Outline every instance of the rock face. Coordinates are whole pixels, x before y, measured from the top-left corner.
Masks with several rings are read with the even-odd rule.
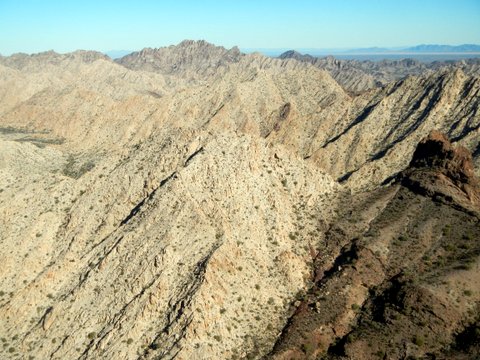
[[[408,170],[404,174],[404,183],[417,191],[426,193],[432,196],[437,196],[441,195],[447,199],[475,207],[480,205],[480,183],[474,172],[472,157],[471,153],[465,148],[461,146],[455,148],[449,141],[444,134],[437,131],[432,131],[429,136],[422,140],[415,151]]]
[[[454,148],[445,135],[438,131],[433,130],[429,135],[419,143],[413,155],[410,165],[411,168],[429,168],[440,171],[453,180],[460,182],[471,182],[474,176],[472,159],[472,155],[466,148],[462,147]]]
[[[371,358],[393,338],[394,356],[401,357],[403,349],[419,356],[429,350],[448,357],[463,343],[475,350],[475,341],[461,341],[475,333],[478,299],[478,222],[475,183],[467,153],[459,145],[471,150],[474,166],[479,164],[479,78],[450,68],[400,81],[354,96],[346,92],[327,71],[295,59],[272,59],[256,54],[246,55],[202,42],[188,41],[163,49],[146,49],[115,62],[95,53],[17,55],[0,59],[0,259],[2,266],[0,285],[0,358],[103,359],[232,359],[297,356],[301,358],[318,356]],[[418,142],[437,128],[453,139],[451,146],[439,135],[415,153]],[[417,318],[447,345],[436,344]],[[423,337],[424,347],[416,345],[411,333]],[[369,333],[379,340],[368,347]],[[438,139],[440,152],[430,151]]]

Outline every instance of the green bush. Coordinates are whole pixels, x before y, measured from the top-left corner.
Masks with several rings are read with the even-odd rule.
[[[420,335],[416,335],[413,339],[413,343],[416,345],[420,347],[421,346],[424,344],[424,338]]]
[[[302,351],[307,355],[313,353],[314,349],[313,345],[309,343],[303,343],[301,346]]]

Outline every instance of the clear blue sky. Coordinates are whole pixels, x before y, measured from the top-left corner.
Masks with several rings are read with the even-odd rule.
[[[274,0],[183,0],[169,1],[139,0],[135,1],[117,0],[0,0],[0,53],[6,55],[16,52],[36,52],[53,49],[59,52],[65,52],[77,49],[108,50],[117,49],[136,50],[145,47],[158,47],[177,43],[184,39],[204,39],[215,44],[229,47],[237,45],[241,48],[322,48],[395,47],[429,43],[445,44],[480,43],[480,0]]]

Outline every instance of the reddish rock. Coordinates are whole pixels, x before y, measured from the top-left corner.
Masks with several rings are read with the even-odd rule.
[[[462,146],[454,147],[446,136],[439,131],[433,130],[430,134],[419,143],[414,153],[408,169],[403,174],[403,183],[415,191],[428,195],[454,202],[464,206],[470,207],[472,205],[476,207],[480,206],[480,180],[475,176],[472,155],[469,150]]]
[[[454,147],[445,135],[438,131],[434,130],[418,144],[409,167],[426,167],[435,168],[454,180],[466,182],[470,181],[474,176],[472,155],[467,149],[462,146]]]

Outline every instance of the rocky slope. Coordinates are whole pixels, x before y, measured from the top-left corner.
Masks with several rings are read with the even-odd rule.
[[[300,160],[280,148],[270,148],[247,137],[238,137],[234,143],[227,134],[209,139],[192,139],[187,148],[182,146],[182,139],[171,133],[157,136],[120,157],[97,162],[94,167],[76,166],[82,159],[62,158],[62,154],[46,148],[6,141],[2,143],[2,162],[10,165],[2,173],[2,264],[1,334],[5,338],[3,355],[15,358],[33,354],[36,358],[185,358],[225,358],[269,346],[283,323],[290,299],[301,289],[308,274],[309,246],[315,246],[318,240],[313,234],[322,233],[325,223],[331,216],[337,184],[308,163],[298,166]],[[271,330],[258,339],[255,334],[268,325]]]
[[[295,59],[299,61],[310,63],[317,67],[328,71],[334,79],[348,91],[354,93],[360,93],[373,88],[385,86],[387,84],[394,81],[401,80],[409,76],[427,75],[442,69],[460,69],[468,74],[480,74],[480,60],[477,58],[468,59],[457,61],[445,61],[423,62],[412,59],[372,61],[344,60],[337,59],[332,56],[322,57],[314,57],[308,54],[304,55],[295,51],[291,50],[281,54],[278,58],[285,59]]]
[[[171,358],[186,359],[260,358],[269,354],[306,354],[301,342],[285,336],[293,312],[302,312],[298,298],[310,294],[325,268],[329,276],[348,280],[337,267],[329,268],[338,254],[363,247],[364,229],[370,221],[378,222],[378,231],[391,231],[390,238],[374,238],[372,247],[381,252],[382,268],[371,280],[349,271],[352,278],[376,286],[391,286],[389,274],[399,273],[404,267],[396,262],[411,250],[409,246],[390,251],[383,242],[393,240],[412,223],[413,231],[430,231],[448,216],[452,227],[469,222],[475,211],[476,188],[469,159],[466,148],[479,164],[479,79],[460,70],[444,69],[392,83],[356,96],[346,92],[327,71],[294,59],[272,59],[256,54],[246,55],[202,42],[186,41],[177,46],[142,51],[116,61],[95,53],[19,55],[0,59],[0,258],[3,265],[0,280],[0,333],[2,358],[103,359]],[[466,150],[456,151],[440,137],[450,165],[443,168],[442,162],[424,160],[438,169],[430,176],[417,161],[405,172],[418,144],[432,129],[439,129]],[[325,327],[324,351],[348,329],[355,329],[356,315],[328,298],[323,311],[339,320],[339,328]],[[474,222],[460,233],[473,234],[458,254],[476,260],[476,226]],[[433,245],[431,262],[437,261],[440,241],[432,235],[419,251]],[[344,292],[359,304],[375,299],[354,287],[356,292]],[[478,269],[462,274],[445,268],[447,276],[471,276],[474,283]],[[469,305],[468,310],[478,304],[476,287],[472,286]],[[460,330],[466,309],[450,319]],[[434,351],[445,355],[456,348],[441,347]],[[405,268],[418,267],[418,258],[410,259]],[[430,187],[417,185],[425,178],[430,179]],[[395,207],[403,209],[397,220]],[[467,338],[474,328],[464,328]]]
[[[479,152],[478,77],[466,75],[462,70],[441,70],[430,75],[408,78],[354,97],[347,94],[327,73],[307,64],[292,60],[276,60],[256,54],[243,56],[239,61],[217,68],[218,59],[208,60],[199,55],[196,59],[195,73],[204,74],[201,80],[196,80],[183,73],[178,76],[149,71],[131,70],[107,60],[100,59],[91,64],[67,61],[52,69],[17,72],[9,67],[0,68],[6,80],[0,94],[5,94],[1,113],[3,126],[51,133],[51,137],[69,140],[69,148],[75,147],[82,151],[92,147],[112,149],[127,143],[131,145],[150,135],[153,128],[165,124],[197,131],[227,129],[265,138],[270,142],[284,144],[354,189],[362,189],[381,184],[405,167],[418,142],[433,129],[438,129],[473,152],[477,165]],[[197,46],[204,50],[212,45],[199,44],[188,51],[184,42],[176,52],[194,52]],[[222,48],[216,51],[221,54],[230,52]]]
[[[473,175],[471,156],[463,147],[454,148],[442,134],[434,132],[419,144],[409,166],[392,185],[349,200],[350,207],[344,211],[327,233],[324,244],[317,253],[309,291],[300,297],[297,306],[269,358],[278,359],[404,359],[408,358],[473,359],[480,355],[480,321],[479,315],[480,285],[480,246],[478,240],[480,229],[480,181]]]
[[[346,126],[344,130],[327,141],[312,157],[324,168],[344,182],[354,187],[387,182],[392,176],[406,167],[417,143],[433,129],[437,129],[447,134],[455,142],[459,142],[474,152],[478,172],[479,122],[478,108],[476,104],[479,100],[479,78],[466,76],[460,69],[455,71],[440,71],[430,76],[414,77],[398,82],[393,83],[373,93],[363,111]]]

